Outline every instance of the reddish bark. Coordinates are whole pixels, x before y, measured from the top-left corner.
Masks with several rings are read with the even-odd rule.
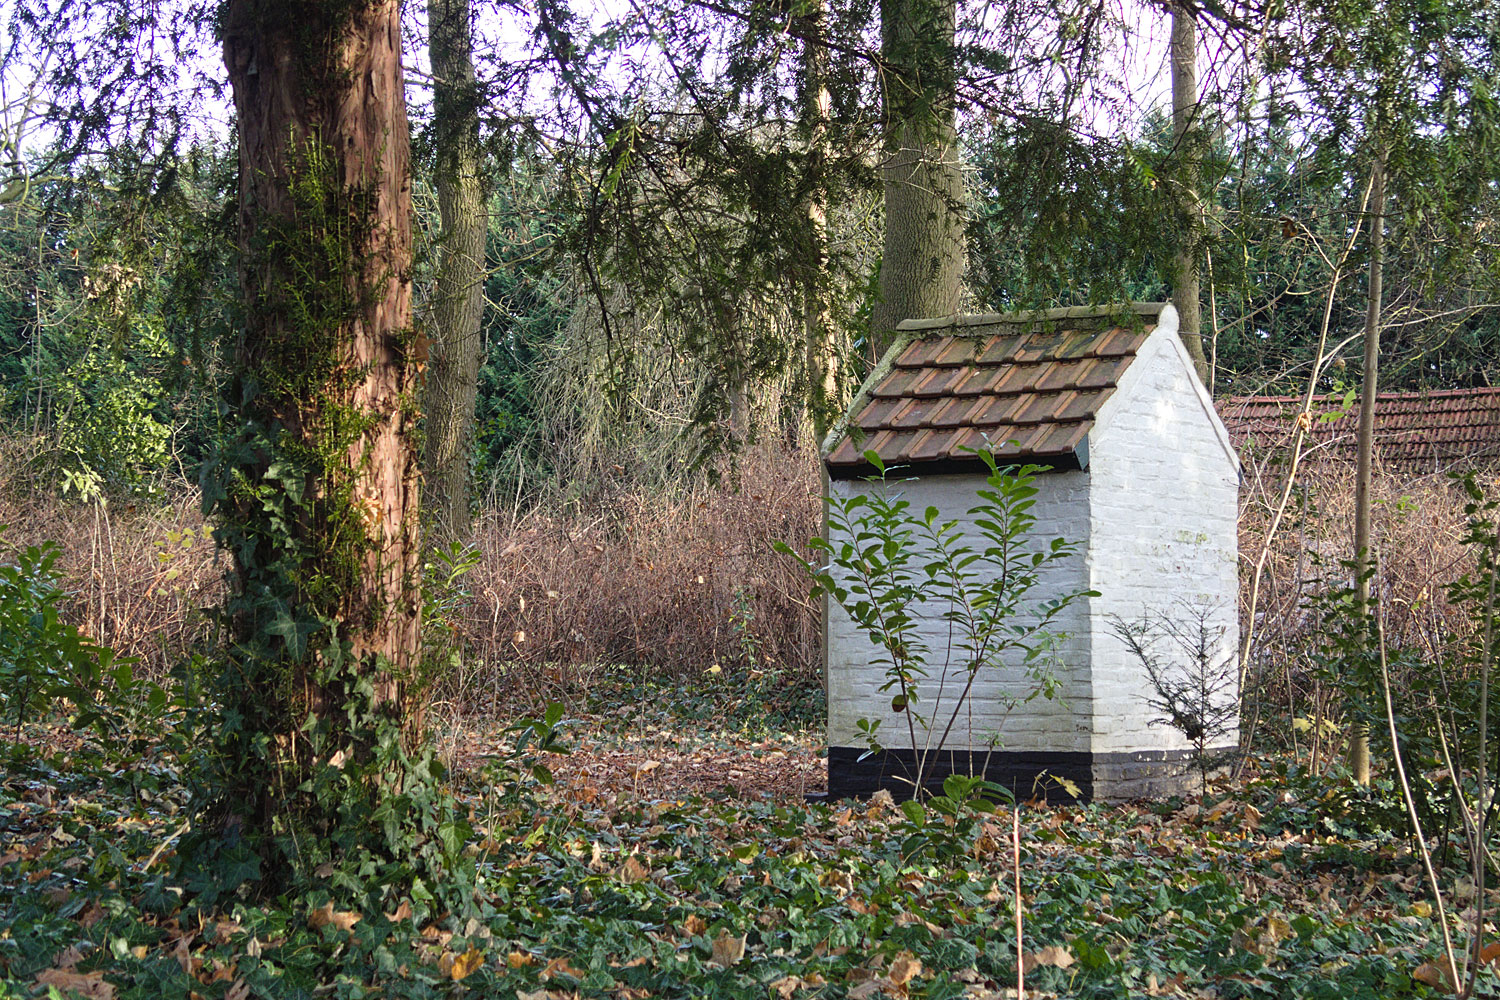
[[[422,358],[411,356],[411,226],[408,127],[404,102],[399,6],[395,0],[300,2],[229,0],[223,14],[224,56],[234,94],[240,149],[240,234],[247,315],[238,350],[241,375],[260,387],[248,410],[262,425],[313,451],[342,439],[342,449],[308,472],[300,551],[329,552],[342,543],[338,526],[363,525],[369,541],[356,546],[361,572],[343,574],[335,593],[309,597],[319,615],[339,621],[361,671],[376,674],[376,705],[402,712],[403,685],[420,651],[418,484],[412,400]],[[307,178],[325,187],[332,210],[318,237],[332,240],[326,261],[285,252],[276,240],[307,232]],[[299,294],[338,300],[307,273],[323,266],[345,288],[347,309],[299,302]],[[305,664],[299,678],[312,709],[325,702]],[[329,429],[354,415],[359,428],[346,441]],[[310,337],[326,346],[326,373]],[[311,332],[305,316],[308,308],[321,311]],[[242,579],[251,560],[237,553]],[[312,351],[304,371],[298,359]]]

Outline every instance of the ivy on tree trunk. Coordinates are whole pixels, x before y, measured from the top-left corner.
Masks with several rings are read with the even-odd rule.
[[[227,610],[232,642],[220,680],[214,803],[208,814],[260,844],[277,843],[294,867],[346,853],[354,827],[375,827],[379,800],[403,783],[408,752],[422,723],[414,688],[420,653],[421,611],[415,394],[422,358],[411,332],[409,155],[398,4],[393,0],[329,0],[292,5],[266,0],[230,0],[221,11],[224,58],[234,95],[240,154],[239,241],[245,319],[234,353],[236,370],[224,409],[228,435],[205,477],[205,499],[219,523],[218,538],[232,555],[236,585]]]

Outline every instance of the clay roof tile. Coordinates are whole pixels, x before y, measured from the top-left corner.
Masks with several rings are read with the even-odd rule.
[[[975,457],[964,449],[989,443],[1006,459],[1057,458],[1073,453],[1089,432],[1100,406],[1107,400],[1152,328],[1156,307],[1138,307],[1146,325],[1116,325],[1103,320],[1104,311],[1060,310],[1038,320],[1034,315],[972,317],[907,325],[916,338],[888,356],[864,391],[866,402],[850,416],[851,431],[866,441],[861,449],[840,441],[826,459],[832,473],[861,474],[864,449],[873,449],[886,464],[972,463]]]

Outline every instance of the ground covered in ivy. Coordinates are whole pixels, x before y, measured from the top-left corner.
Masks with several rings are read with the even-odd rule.
[[[485,762],[511,753],[503,726],[473,723],[448,735],[455,791],[469,807],[476,834],[466,852],[478,870],[472,911],[460,920],[418,897],[381,912],[356,912],[315,891],[265,902],[222,901],[205,908],[174,873],[174,845],[185,829],[185,794],[170,762],[147,756],[126,774],[72,767],[88,750],[62,728],[29,730],[0,781],[0,997],[158,998],[515,996],[518,1000],[570,1000],[575,997],[872,998],[1013,998],[1021,965],[1027,997],[1415,997],[1444,995],[1434,914],[1389,803],[1273,772],[1203,799],[1116,807],[1036,805],[946,816],[885,801],[806,803],[820,780],[813,702],[786,711],[727,688],[685,701],[678,690],[623,682],[594,691],[576,710],[571,753],[547,758],[553,784],[497,784]],[[1015,817],[1019,815],[1020,941],[1018,964]]]

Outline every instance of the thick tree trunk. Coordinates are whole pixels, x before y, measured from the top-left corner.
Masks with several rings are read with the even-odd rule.
[[[960,310],[964,264],[965,193],[955,129],[955,0],[881,0],[882,49],[885,66],[885,158],[882,169],[885,207],[885,242],[880,274],[880,299],[872,311],[872,351],[876,357],[889,344],[898,324],[905,319],[951,315]]]
[[[802,115],[807,144],[806,175],[804,179],[803,212],[806,221],[803,284],[803,307],[808,387],[807,406],[819,447],[837,415],[842,403],[838,375],[838,361],[832,312],[827,225],[828,198],[827,177],[831,99],[827,82],[828,54],[823,42],[827,26],[827,0],[814,0],[811,14],[807,15],[807,32],[802,59]]]
[[[1356,590],[1361,608],[1368,614],[1376,613],[1371,604],[1371,571],[1373,567],[1371,490],[1373,477],[1375,408],[1378,390],[1379,347],[1383,289],[1383,219],[1385,204],[1384,152],[1377,154],[1372,173],[1368,275],[1368,296],[1364,335],[1364,359],[1357,441],[1357,458],[1353,547],[1358,575]],[[1367,727],[1359,726],[1351,738],[1349,764],[1355,783],[1369,785],[1371,767]]]
[[[1208,385],[1210,375],[1201,335],[1201,299],[1199,269],[1203,231],[1202,207],[1198,192],[1201,169],[1201,111],[1197,81],[1197,31],[1193,10],[1180,2],[1172,7],[1170,58],[1173,92],[1173,135],[1180,166],[1175,178],[1181,247],[1174,257],[1172,301],[1179,315],[1179,333],[1200,378]]]
[[[409,155],[397,0],[284,4],[267,0],[229,0],[222,18],[224,56],[234,94],[239,140],[241,277],[247,312],[237,351],[233,425],[244,430],[222,467],[215,497],[220,539],[232,552],[239,585],[230,605],[236,640],[222,696],[227,700],[220,755],[228,759],[228,808],[247,824],[313,836],[336,818],[338,809],[300,786],[315,768],[368,758],[394,726],[408,739],[421,723],[417,706],[407,704],[407,688],[420,652],[421,609],[415,424],[416,346],[411,336]]]
[[[436,286],[427,324],[430,341],[430,366],[425,387],[424,498],[428,525],[442,537],[465,540],[471,532],[469,467],[480,360],[487,219],[480,175],[478,97],[472,55],[473,41],[468,0],[428,0],[429,51],[434,75],[434,105],[437,154],[435,177],[442,225]]]

